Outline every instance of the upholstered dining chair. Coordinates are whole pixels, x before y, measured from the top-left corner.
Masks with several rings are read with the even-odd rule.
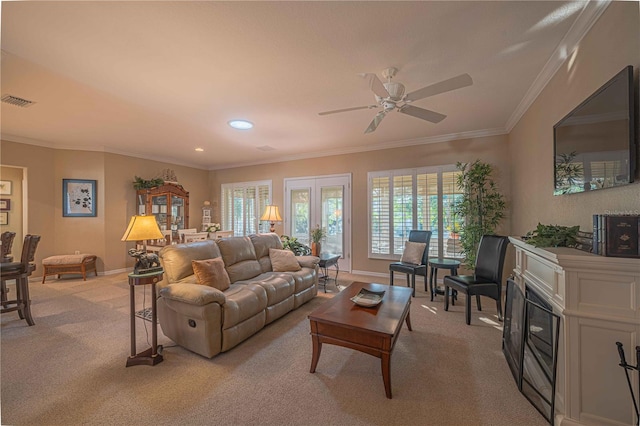
[[[11,256],[12,247],[16,232],[6,231],[0,234],[0,263],[8,263],[13,260],[13,256]],[[3,302],[7,300],[7,290],[5,280],[0,279],[0,301]]]
[[[416,275],[420,275],[424,277],[425,292],[427,289],[427,266],[430,240],[432,233],[431,231],[417,230],[411,230],[409,234],[409,238],[405,245],[405,249],[400,262],[394,262],[389,265],[390,277],[390,285],[393,286],[394,278],[394,272],[404,273],[407,277],[407,286],[411,285],[413,298],[415,295],[415,285]],[[423,246],[422,252],[418,249]]]
[[[444,310],[448,311],[450,289],[466,294],[466,305],[465,310],[466,324],[470,326],[471,314],[471,297],[475,295],[478,311],[481,311],[480,295],[486,296],[496,300],[498,315],[498,319],[502,322],[502,271],[507,248],[509,241],[507,237],[494,235],[483,235],[478,247],[474,275],[445,276],[443,280],[444,286]]]
[[[6,290],[5,280],[16,280],[16,300],[2,300],[0,313],[18,311],[20,319],[25,319],[30,327],[35,324],[31,315],[30,306],[29,285],[28,278],[36,268],[34,261],[36,249],[41,237],[38,235],[33,235],[27,234],[24,240],[21,258],[21,262],[0,263],[0,273],[2,282],[2,290]]]

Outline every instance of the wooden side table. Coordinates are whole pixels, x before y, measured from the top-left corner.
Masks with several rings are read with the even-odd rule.
[[[132,273],[128,275],[130,290],[131,337],[131,354],[127,359],[126,367],[137,365],[148,365],[152,366],[162,362],[163,358],[158,352],[157,337],[157,323],[156,294],[155,287],[157,282],[161,281],[163,277],[163,271],[146,274],[138,274]],[[136,317],[152,322],[152,346],[143,352],[136,353]],[[135,286],[151,285],[152,298],[151,310],[146,309],[136,312],[135,309]]]

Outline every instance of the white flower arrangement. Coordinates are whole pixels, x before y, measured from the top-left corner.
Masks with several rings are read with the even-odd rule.
[[[206,230],[208,232],[216,232],[221,230],[221,225],[218,223],[210,223]]]

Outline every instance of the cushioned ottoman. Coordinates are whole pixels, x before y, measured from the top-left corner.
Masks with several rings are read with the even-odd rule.
[[[44,270],[42,283],[45,283],[46,276],[57,275],[59,279],[61,274],[81,274],[86,282],[86,272],[94,271],[97,277],[96,263],[97,256],[89,254],[78,254],[76,255],[58,255],[45,258],[42,262]]]

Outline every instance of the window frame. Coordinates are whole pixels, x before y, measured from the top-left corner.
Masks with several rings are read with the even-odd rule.
[[[412,213],[412,229],[416,229],[418,222],[418,175],[427,174],[437,174],[437,224],[438,228],[437,239],[437,251],[439,257],[453,257],[445,251],[447,242],[444,237],[444,196],[443,179],[443,173],[460,172],[455,164],[429,166],[421,167],[367,172],[368,188],[368,259],[399,260],[402,254],[393,254],[396,236],[394,234],[394,177],[411,175]],[[388,222],[389,230],[388,241],[389,253],[373,253],[374,232],[373,234],[374,208],[373,204],[374,198],[374,182],[375,178],[389,178],[388,207]],[[430,246],[434,246],[433,235]],[[404,234],[401,238],[405,238]]]
[[[256,203],[255,208],[255,217],[253,220],[253,227],[258,233],[265,232],[269,232],[269,225],[267,222],[259,221],[265,206],[269,204],[272,197],[272,180],[257,181],[237,182],[221,184],[220,200],[221,226],[223,230],[232,230],[234,236],[246,236],[255,232],[247,232],[251,227],[248,222],[247,213],[247,207],[248,203],[247,192],[248,189],[253,189],[255,196]],[[235,198],[235,191],[241,190],[243,194],[243,209],[242,230],[236,230],[235,209],[235,202],[232,202],[231,209],[229,213],[231,217],[227,217],[226,195],[230,190],[233,201]],[[268,186],[267,197],[263,199],[259,198],[261,193],[260,187]]]

